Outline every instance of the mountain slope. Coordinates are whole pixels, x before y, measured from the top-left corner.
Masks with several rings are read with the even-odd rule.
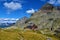
[[[29,18],[29,22],[33,22],[33,23],[37,24],[37,25],[39,28],[40,29],[44,28],[42,29],[46,28],[50,28],[53,27],[54,29],[54,27],[58,28],[60,27],[56,27],[59,26],[60,24],[59,25],[60,21],[57,20],[60,20],[60,13],[58,9],[55,9],[57,8],[51,5],[47,4],[42,8],[42,9],[37,12],[32,15],[34,16],[31,16],[30,20]],[[55,23],[56,25],[55,27]],[[49,6],[48,7],[48,5],[49,5]],[[52,7],[53,7],[53,8],[52,9]],[[44,8],[45,8],[45,9],[44,10]],[[59,22],[56,22],[57,21]]]
[[[30,30],[27,30],[23,31],[25,30],[15,29],[11,29],[3,30],[5,29],[0,29],[0,40],[49,40],[47,39],[55,40],[59,40],[59,38],[54,37],[50,37],[45,35],[34,32]]]
[[[38,29],[43,29],[48,28],[50,31],[52,27],[54,30],[60,27],[60,21],[57,20],[60,20],[60,13],[58,9],[57,8],[59,7],[51,6],[53,5],[46,3],[48,4],[44,4],[46,5],[44,6],[37,12],[33,14],[30,18],[30,19],[27,20],[27,23],[21,25],[24,25],[24,27],[28,25],[29,22],[35,23],[38,27]],[[18,23],[19,21],[16,23],[19,24],[21,23]],[[20,25],[19,25],[19,26],[23,27]],[[22,22],[21,20],[20,22]],[[57,21],[59,22],[56,22]],[[55,26],[55,24],[56,24],[56,25]]]

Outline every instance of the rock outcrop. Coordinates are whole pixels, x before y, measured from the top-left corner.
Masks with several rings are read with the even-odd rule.
[[[28,18],[27,17],[23,17],[23,18],[18,20],[15,25],[19,27],[24,27],[24,26],[27,22]]]
[[[23,22],[23,24],[22,25],[28,25],[29,22],[32,22],[35,23],[38,26],[38,29],[45,29],[46,28],[50,30],[54,30],[60,27],[60,10],[58,10],[58,7],[56,7],[50,4],[48,4],[49,3],[45,4],[45,6],[42,7],[39,11],[33,14],[30,19],[28,19],[26,24],[24,24],[26,20],[23,19],[22,21],[20,21],[20,23],[18,22],[19,26],[21,22]],[[24,21],[23,20],[24,20]]]

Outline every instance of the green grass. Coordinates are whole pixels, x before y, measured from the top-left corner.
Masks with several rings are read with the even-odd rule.
[[[48,40],[45,38],[49,37],[53,40],[59,40],[59,39],[53,36],[54,37],[47,36],[49,35],[44,35],[40,33],[36,33],[40,31],[35,32],[37,31],[33,31],[28,29],[24,30],[16,29],[9,29],[3,30],[5,29],[0,29],[0,40]]]

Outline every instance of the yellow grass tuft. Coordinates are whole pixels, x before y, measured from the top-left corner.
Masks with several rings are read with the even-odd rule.
[[[47,38],[48,36],[34,32],[31,30],[22,30],[14,29],[10,29],[4,30],[0,29],[0,40],[47,40]],[[53,37],[49,37],[53,40],[58,40],[60,39]]]

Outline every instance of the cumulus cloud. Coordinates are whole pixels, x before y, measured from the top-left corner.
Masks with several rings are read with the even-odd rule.
[[[51,3],[49,4],[60,4],[60,0],[51,0],[47,2]]]
[[[60,5],[60,0],[58,0],[57,1]]]
[[[0,18],[0,23],[8,23],[6,22],[10,23],[14,23],[18,20],[20,19],[18,18]]]
[[[51,3],[49,4],[54,4],[56,0],[51,0],[47,2]]]
[[[9,20],[20,20],[17,18],[12,18]]]
[[[2,20],[15,20],[15,21],[20,19],[18,18],[0,18],[0,22]]]
[[[43,2],[48,1],[48,3],[56,5],[60,4],[60,0],[39,0],[41,1],[45,1]]]
[[[26,13],[35,13],[35,10],[33,9],[29,9],[31,10],[27,10]]]
[[[4,5],[6,8],[13,10],[21,9],[22,7],[22,5],[20,3],[12,2],[9,3],[5,2]]]

